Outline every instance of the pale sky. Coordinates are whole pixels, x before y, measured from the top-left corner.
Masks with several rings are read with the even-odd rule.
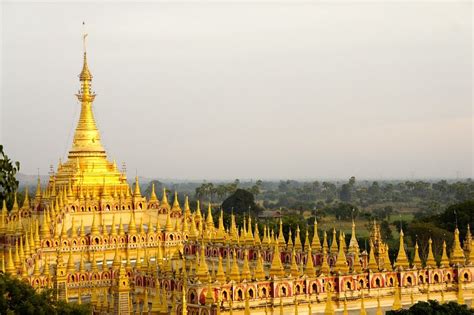
[[[221,1],[193,1],[187,2],[58,4],[1,2],[1,141],[10,157],[21,162],[23,174],[47,173],[50,165],[67,156],[80,107],[74,95],[79,88],[78,75],[82,66],[82,20],[87,23],[89,67],[94,77],[93,88],[97,93],[94,109],[104,145],[111,159],[126,163],[130,178],[137,174],[145,177],[182,179],[283,178],[305,179],[318,178],[394,178],[469,177],[473,175],[472,30],[472,2],[375,2]]]

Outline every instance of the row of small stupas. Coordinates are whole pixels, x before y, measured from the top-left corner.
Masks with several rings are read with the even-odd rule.
[[[137,178],[133,188],[128,184],[125,172],[118,170],[115,162],[108,161],[92,111],[92,104],[96,96],[91,87],[92,78],[84,51],[83,67],[79,77],[82,86],[76,95],[81,107],[81,112],[67,160],[52,173],[45,188],[39,182],[33,199],[26,193],[21,208],[15,198],[13,209],[2,208],[0,222],[0,248],[1,270],[30,284],[37,289],[54,288],[58,299],[80,303],[87,302],[92,304],[94,314],[190,314],[203,315],[226,314],[311,314],[323,312],[328,315],[357,308],[364,315],[367,307],[381,314],[384,308],[399,308],[415,301],[428,299],[470,301],[473,294],[474,254],[472,237],[469,232],[462,248],[457,228],[454,234],[454,245],[449,251],[444,243],[442,259],[436,263],[430,243],[427,257],[420,258],[417,244],[414,257],[409,261],[404,246],[404,236],[401,230],[398,256],[394,262],[390,261],[387,244],[383,242],[379,226],[374,223],[370,241],[370,251],[360,251],[354,223],[350,240],[346,245],[344,234],[333,230],[331,238],[325,233],[300,235],[299,227],[295,228],[295,237],[283,235],[281,221],[278,232],[266,226],[261,232],[249,216],[242,226],[237,226],[233,215],[229,226],[224,226],[222,211],[215,225],[210,205],[205,216],[199,206],[192,212],[186,199],[182,210],[175,193],[173,204],[169,205],[166,190],[159,201],[153,188],[150,198],[142,196]],[[314,231],[319,231],[315,221]]]

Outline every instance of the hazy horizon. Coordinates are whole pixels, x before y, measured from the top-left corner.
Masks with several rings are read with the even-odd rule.
[[[73,94],[79,89],[78,75],[82,67],[81,21],[86,21],[88,34],[88,63],[94,77],[92,85],[98,95],[93,106],[97,123],[109,158],[126,163],[129,177],[193,180],[213,179],[347,179],[351,176],[361,179],[388,179],[469,178],[473,176],[472,47],[472,5],[469,1],[432,3],[280,2],[191,2],[128,3],[2,3],[0,140],[10,158],[21,161],[21,172],[27,174],[48,173],[50,163],[57,167],[59,158],[66,159],[81,107]]]

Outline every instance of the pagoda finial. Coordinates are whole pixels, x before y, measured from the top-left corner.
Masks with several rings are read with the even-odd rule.
[[[6,268],[5,272],[8,274],[13,275],[17,274],[16,273],[16,269],[15,267],[13,258],[12,253],[12,248],[10,247],[8,252]]]
[[[343,237],[342,233],[340,233],[339,238],[339,251],[337,257],[337,259],[335,265],[335,271],[341,273],[346,273],[350,270],[349,269],[344,251],[343,244]]]
[[[191,210],[189,204],[189,199],[187,195],[185,196],[184,207],[184,212],[186,217],[188,218],[191,214]]]
[[[241,277],[242,275],[242,280],[245,280],[250,281],[251,279],[251,275],[248,258],[248,251],[249,250],[245,249],[244,254],[244,261],[242,271]]]
[[[413,262],[412,264],[413,268],[421,268],[421,259],[419,253],[419,248],[417,240],[415,243],[414,254]]]
[[[291,256],[291,260],[290,275],[294,277],[298,277],[299,273],[298,267],[296,261],[296,255],[295,248],[293,247]]]
[[[395,264],[395,267],[399,268],[404,269],[409,267],[409,263],[408,260],[404,246],[404,236],[403,229],[400,229],[399,248],[399,250]]]
[[[22,206],[23,209],[29,209],[30,205],[29,199],[28,186],[26,186],[25,189],[24,195],[25,193],[24,200]]]
[[[313,257],[311,250],[311,247],[309,247],[307,255],[307,258],[306,267],[304,271],[307,276],[311,277],[315,277],[316,274],[314,266]]]
[[[320,269],[321,274],[328,275],[330,272],[330,267],[328,263],[328,256],[327,249],[323,249],[322,261]]]
[[[286,242],[283,233],[283,224],[281,219],[280,218],[279,227],[279,233],[277,243],[280,246],[285,246]]]
[[[234,248],[233,254],[232,267],[229,274],[230,280],[232,280],[238,282],[240,281],[240,270],[238,265],[237,262],[236,252]]]
[[[360,264],[359,250],[355,251],[353,259],[352,270],[355,273],[361,273],[362,269],[361,262]]]
[[[351,237],[349,245],[349,251],[350,253],[354,253],[355,251],[359,251],[359,247],[356,235],[356,226],[354,220],[352,220],[352,230]]]
[[[163,195],[162,199],[161,204],[163,207],[169,207],[168,199],[167,196],[166,189],[167,188],[163,187]]]
[[[176,211],[181,212],[181,209],[178,198],[178,192],[175,190],[174,194],[174,198],[172,206],[172,211],[174,212]]]
[[[334,228],[333,228],[333,235],[331,244],[329,253],[330,252],[332,254],[337,254],[338,250],[337,237],[336,229]]]
[[[137,232],[136,227],[135,216],[135,212],[131,212],[130,215],[130,219],[128,227],[128,234],[136,234]]]
[[[222,257],[220,253],[219,252],[218,263],[218,268],[216,276],[216,280],[223,284],[224,283],[225,283],[226,278],[223,267],[222,261]]]
[[[17,193],[15,190],[14,195],[14,199],[13,206],[11,212],[13,213],[18,211],[19,209],[17,198]]]
[[[375,258],[375,247],[372,241],[370,241],[370,249],[369,256],[368,269],[373,272],[379,271],[378,270],[378,265]]]
[[[296,250],[300,250],[304,247],[302,247],[300,231],[299,225],[298,224],[296,231],[294,246],[295,246]]]
[[[140,189],[138,176],[135,177],[135,181],[134,192],[133,197],[137,198],[141,198],[141,193]]]
[[[442,256],[440,262],[440,267],[445,267],[449,266],[449,259],[447,254],[447,250],[446,241],[443,241],[443,247]]]
[[[432,240],[433,239],[429,238],[428,243],[428,253],[426,261],[426,266],[428,267],[432,267],[432,268],[436,267],[436,260],[435,260],[432,248]]]
[[[35,198],[35,202],[39,202],[40,201],[42,196],[41,187],[41,183],[39,173],[38,176],[36,189]]]
[[[265,272],[263,265],[263,259],[259,250],[257,253],[257,262],[254,277],[258,280],[265,280],[266,275]]]
[[[281,255],[278,244],[275,244],[274,247],[273,258],[270,270],[270,276],[275,276],[282,277],[284,274],[284,269],[281,260]]]
[[[83,33],[82,37],[83,41],[83,51],[84,57],[83,68],[81,72],[80,77],[81,81],[90,81],[92,80],[92,76],[88,68],[87,62],[87,58],[86,41],[88,35],[85,31],[85,22],[83,22]]]
[[[148,200],[156,202],[158,200],[155,192],[155,184],[156,183],[152,182],[152,186],[150,199]]]
[[[329,249],[329,247],[327,237],[327,232],[325,231],[324,230],[323,237],[322,251],[327,253]]]
[[[208,231],[213,231],[215,227],[214,228],[214,224],[212,214],[211,203],[209,203],[208,206],[208,208],[206,220],[206,228],[210,230]]]
[[[311,246],[310,242],[309,241],[309,232],[307,228],[306,230],[305,237],[304,248],[306,252]]]
[[[459,235],[460,233],[458,228],[456,226],[454,233],[454,241],[451,254],[451,264],[456,265],[461,265],[465,264],[465,258],[463,250],[461,246]]]
[[[315,251],[322,251],[321,244],[318,233],[318,225],[317,220],[315,217],[314,224],[314,232],[312,241],[311,246]]]
[[[70,273],[74,273],[75,271],[75,266],[72,253],[72,250],[69,251],[69,256],[67,266],[67,272]]]

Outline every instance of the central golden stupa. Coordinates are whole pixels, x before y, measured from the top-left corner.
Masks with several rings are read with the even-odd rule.
[[[83,68],[79,76],[81,84],[80,92],[76,95],[81,104],[81,111],[79,120],[75,132],[71,149],[69,152],[67,161],[63,164],[59,165],[56,173],[52,181],[57,187],[61,187],[71,185],[72,191],[78,191],[79,187],[95,191],[99,189],[101,194],[106,194],[112,192],[117,189],[120,191],[128,187],[125,174],[119,171],[115,162],[111,162],[107,160],[107,155],[101,141],[99,130],[97,128],[92,108],[95,97],[95,93],[91,89],[92,75],[88,67],[87,60],[87,53],[84,52]]]

